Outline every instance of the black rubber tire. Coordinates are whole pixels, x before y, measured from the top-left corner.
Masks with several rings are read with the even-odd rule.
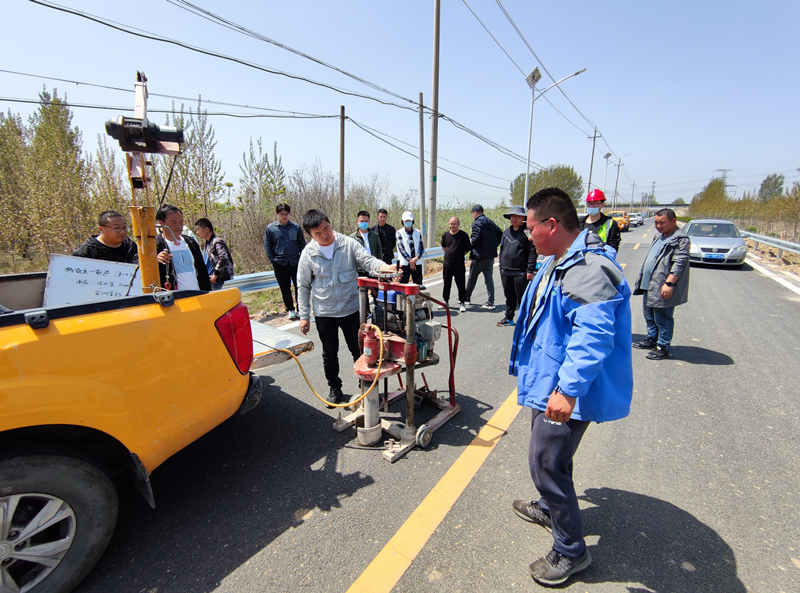
[[[75,517],[75,535],[71,546],[57,567],[33,589],[30,593],[66,593],[72,590],[89,572],[104,552],[113,534],[118,514],[118,493],[112,481],[104,470],[91,463],[78,458],[56,455],[27,455],[0,460],[0,498],[15,494],[35,493],[50,495],[61,499],[71,507]]]

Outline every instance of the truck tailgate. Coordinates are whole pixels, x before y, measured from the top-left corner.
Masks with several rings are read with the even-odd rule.
[[[254,358],[250,370],[254,371],[276,365],[286,361],[292,358],[287,354],[276,349],[285,349],[298,356],[303,353],[313,350],[313,341],[303,336],[299,336],[276,327],[264,324],[251,320]]]

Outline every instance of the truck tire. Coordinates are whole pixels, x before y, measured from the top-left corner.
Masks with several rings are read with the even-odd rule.
[[[118,494],[112,481],[102,469],[91,463],[78,458],[59,455],[23,455],[0,460],[0,590],[19,590],[25,593],[68,593],[86,576],[105,550],[113,533],[118,514]]]

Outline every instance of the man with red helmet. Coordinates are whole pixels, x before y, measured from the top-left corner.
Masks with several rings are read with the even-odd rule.
[[[601,212],[606,200],[604,193],[598,189],[591,190],[586,199],[587,209],[588,215],[580,223],[581,230],[586,229],[600,237],[602,241],[613,248],[618,252],[621,239],[621,233],[618,224],[611,218]]]

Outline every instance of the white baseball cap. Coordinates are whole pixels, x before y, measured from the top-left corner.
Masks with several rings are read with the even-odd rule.
[[[410,211],[404,211],[401,217],[401,221],[405,222],[406,221],[414,221],[414,216],[412,212]]]

